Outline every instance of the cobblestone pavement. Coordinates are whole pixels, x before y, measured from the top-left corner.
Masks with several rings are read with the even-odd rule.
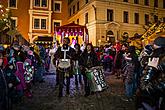
[[[63,95],[65,96],[60,99],[58,97],[58,89],[55,88],[55,75],[46,75],[45,78],[45,83],[39,83],[33,86],[33,93],[34,97],[30,99],[28,99],[24,97],[21,103],[14,105],[14,110],[135,110],[134,102],[126,102],[122,100],[121,100],[124,96],[124,92],[123,87],[122,80],[118,79],[114,79],[116,78],[112,75],[108,75],[108,73],[106,73],[106,79],[109,85],[109,88],[103,92],[97,93],[88,97],[84,97],[83,86],[84,85],[79,85],[79,87],[75,87],[74,80],[74,78],[72,78],[71,85],[71,95],[69,96]]]

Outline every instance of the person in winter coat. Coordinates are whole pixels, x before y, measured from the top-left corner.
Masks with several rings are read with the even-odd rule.
[[[95,52],[92,44],[90,43],[89,42],[86,46],[86,47],[83,53],[82,54],[80,64],[81,68],[84,81],[85,88],[84,86],[85,90],[85,96],[89,96],[91,94],[89,82],[87,78],[86,71],[86,69],[90,69],[92,67],[100,65],[99,60],[98,62],[98,58]]]
[[[130,46],[128,49],[128,53],[124,55],[124,57],[126,61],[126,66],[124,68],[124,73],[123,77],[124,76],[125,92],[127,99],[124,100],[128,101],[131,101],[133,96],[134,83],[135,79],[134,78],[135,74],[136,64],[138,61],[138,57],[135,51],[135,46]]]
[[[143,72],[143,75],[140,81],[141,82],[138,91],[139,89],[137,96],[137,106],[140,108],[144,108],[148,110],[164,110],[165,106],[165,37],[161,36],[160,36],[156,38],[153,43],[153,48],[152,52],[149,57],[149,60]]]
[[[80,49],[80,45],[78,44],[76,44],[74,45],[75,49],[75,53],[76,51],[75,56],[74,69],[75,74],[74,72],[75,76],[75,85],[78,86],[78,80],[79,78],[79,83],[82,84],[82,81],[80,68],[79,64],[80,60],[80,55],[81,57],[82,51]]]
[[[25,70],[24,67],[23,62],[17,62],[16,64],[17,68],[17,72],[16,70],[15,74],[20,80],[20,85],[19,83],[16,87],[17,92],[18,92],[20,99],[24,94],[24,89],[25,91],[27,87],[26,86],[24,75]]]
[[[3,70],[3,56],[1,52],[0,55],[0,110],[8,110],[8,87],[6,79],[6,76]]]
[[[6,81],[8,86],[8,94],[9,106],[9,110],[12,110],[12,107],[13,103],[17,103],[19,100],[17,96],[17,93],[15,88],[19,83],[20,85],[20,79],[19,81],[18,77],[15,76],[15,72],[13,64],[9,64],[5,67],[4,72],[6,77]]]

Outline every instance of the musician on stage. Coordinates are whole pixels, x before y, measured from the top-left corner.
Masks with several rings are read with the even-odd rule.
[[[85,88],[85,97],[90,95],[91,91],[90,90],[90,86],[89,82],[87,78],[86,71],[86,69],[89,69],[95,66],[98,66],[99,64],[98,58],[96,53],[95,52],[92,44],[90,43],[89,42],[86,46],[86,47],[83,53],[82,54],[80,64],[81,68],[81,72],[83,76]]]
[[[63,43],[62,47],[59,47],[54,55],[54,64],[56,65],[57,71],[56,82],[56,86],[58,83],[59,87],[59,97],[62,97],[63,95],[63,88],[65,77],[66,79],[66,94],[69,95],[70,91],[69,93],[70,85],[70,77],[72,77],[72,74],[73,62],[75,54],[75,50],[71,47],[69,46],[70,40],[68,37],[66,37],[63,39]]]

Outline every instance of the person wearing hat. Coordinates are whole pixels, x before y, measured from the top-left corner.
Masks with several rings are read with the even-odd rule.
[[[150,56],[149,61],[146,67],[144,76],[141,79],[141,84],[139,88],[140,92],[140,96],[138,96],[138,105],[140,105],[144,107],[149,107],[150,109],[163,110],[165,107],[165,78],[163,77],[165,74],[165,37],[160,36],[156,38],[153,43],[153,50]]]

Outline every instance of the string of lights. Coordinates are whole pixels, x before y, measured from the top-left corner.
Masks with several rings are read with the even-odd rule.
[[[8,17],[8,15],[9,9],[5,7],[1,4],[0,5],[0,19],[4,19],[4,18]]]

